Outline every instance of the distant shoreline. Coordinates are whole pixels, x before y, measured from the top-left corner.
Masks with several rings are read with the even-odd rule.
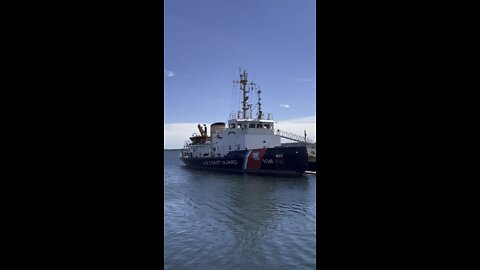
[[[182,149],[164,149],[164,151],[179,151]]]

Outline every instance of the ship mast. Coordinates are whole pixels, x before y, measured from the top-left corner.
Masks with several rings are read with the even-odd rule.
[[[240,81],[233,81],[236,83],[240,83],[240,90],[242,91],[243,95],[242,107],[243,115],[243,119],[246,119],[247,117],[247,111],[249,108],[247,101],[248,99],[247,93],[249,92],[246,86],[248,81],[247,78],[247,74],[245,69],[243,73],[244,74],[240,74]]]
[[[258,108],[258,119],[261,120],[263,115],[263,113],[261,109],[261,98],[260,96],[261,92],[260,87],[259,85],[257,93],[258,95],[258,104],[257,102]]]

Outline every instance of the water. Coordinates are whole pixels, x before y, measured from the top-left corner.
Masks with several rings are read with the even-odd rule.
[[[165,151],[164,200],[164,269],[315,269],[316,265],[316,175],[306,175],[299,177],[248,175],[186,169],[179,159],[179,151]]]

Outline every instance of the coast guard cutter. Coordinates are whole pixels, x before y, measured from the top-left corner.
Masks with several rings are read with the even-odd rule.
[[[241,103],[242,110],[232,115],[228,123],[218,122],[211,124],[209,135],[206,126],[198,125],[200,134],[193,134],[186,143],[180,154],[181,161],[188,167],[202,169],[265,174],[288,174],[299,175],[304,173],[307,169],[307,162],[308,158],[306,145],[284,147],[281,143],[281,136],[275,133],[275,124],[270,113],[265,117],[261,109],[261,92],[254,82],[248,82],[248,73],[244,70],[239,79],[233,83],[239,83],[243,98]],[[252,115],[252,104],[248,104],[247,93],[256,90],[258,97],[256,117]]]

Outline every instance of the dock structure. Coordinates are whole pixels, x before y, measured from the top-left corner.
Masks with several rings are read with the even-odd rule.
[[[291,140],[308,144],[312,144],[316,143],[312,140],[305,137],[288,132],[277,129],[276,131],[276,135],[278,135],[283,138]]]
[[[317,143],[312,140],[305,137],[303,137],[299,135],[277,129],[276,131],[276,135],[278,135],[283,138],[298,142],[298,143],[302,143],[306,145],[308,154],[311,158],[312,157],[316,158],[316,144]]]

